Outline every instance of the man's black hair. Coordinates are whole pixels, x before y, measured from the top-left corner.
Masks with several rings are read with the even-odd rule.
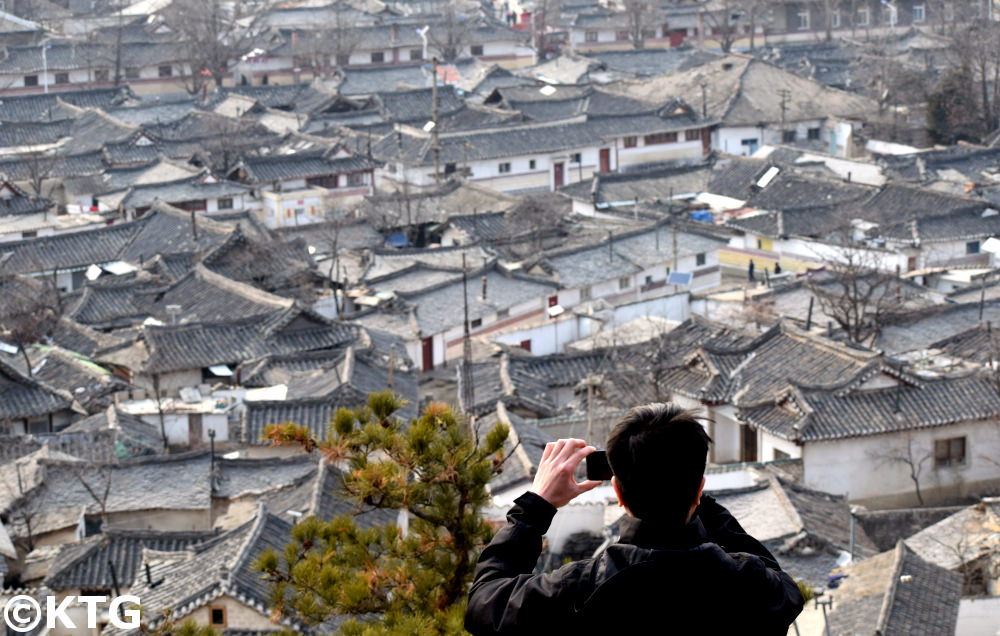
[[[683,524],[696,496],[705,470],[709,445],[712,441],[694,412],[683,409],[674,404],[654,403],[632,408],[612,429],[607,442],[607,456],[625,504],[634,516],[645,521],[676,525]]]

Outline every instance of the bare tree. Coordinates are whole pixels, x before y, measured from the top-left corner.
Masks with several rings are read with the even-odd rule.
[[[704,21],[712,30],[712,34],[718,42],[723,53],[729,53],[734,43],[740,36],[744,26],[748,21],[750,0],[715,0],[714,4],[703,14]]]
[[[26,348],[30,344],[46,339],[54,330],[62,313],[62,304],[61,295],[55,285],[55,274],[50,278],[34,278],[15,275],[5,275],[0,270],[0,297],[3,301],[0,305],[0,336],[16,344],[23,356],[28,376],[32,374],[32,367]]]
[[[869,456],[884,464],[904,466],[907,470],[909,478],[913,482],[916,496],[921,507],[925,504],[921,489],[921,478],[925,462],[932,458],[932,452],[923,450],[918,447],[910,431],[906,431],[904,440],[898,444],[880,446],[878,450],[868,451]]]
[[[292,48],[296,58],[302,66],[307,66],[312,69],[314,76],[329,76],[335,68],[346,66],[349,62],[350,55],[361,42],[364,32],[355,28],[358,12],[344,3],[337,3],[329,8],[329,18],[319,29],[294,33]]]
[[[256,2],[227,2],[223,0],[174,0],[165,12],[165,17],[169,26],[186,46],[191,73],[185,80],[187,90],[192,94],[198,93],[210,78],[219,88],[233,65],[258,44],[263,31],[265,18],[276,0],[260,0]]]
[[[30,193],[35,197],[40,199],[47,197],[47,192],[45,187],[46,181],[52,174],[59,157],[55,155],[35,150],[21,155],[20,156],[27,170],[27,179]]]
[[[956,66],[968,68],[971,72],[979,95],[983,134],[989,134],[998,128],[997,118],[998,114],[997,101],[1000,94],[1000,24],[992,21],[976,20],[958,29],[953,40],[953,46],[949,49],[955,59]]]
[[[550,25],[558,18],[561,5],[561,0],[537,0],[533,3],[534,7],[531,15],[532,23],[532,45],[539,60],[543,57],[548,48],[547,37],[547,33]]]
[[[112,488],[115,460],[110,451],[111,446],[97,444],[94,448],[94,455],[91,459],[69,463],[68,467],[87,493],[99,508],[102,522],[107,522],[107,503]]]
[[[657,3],[652,0],[624,0],[624,11],[627,21],[630,40],[634,49],[642,49],[645,45],[645,37],[652,27],[654,30],[659,14]]]
[[[842,246],[837,251],[837,255],[828,257],[824,261],[829,273],[826,277],[810,277],[805,284],[816,298],[823,312],[832,318],[843,331],[850,341],[861,344],[869,343],[877,336],[883,326],[889,322],[901,311],[901,281],[898,277],[883,271],[878,253],[863,248]]]
[[[471,34],[476,27],[476,15],[467,8],[459,5],[457,1],[453,0],[444,4],[442,8],[441,20],[431,26],[427,33],[428,40],[444,61],[451,61],[461,56],[463,49],[469,42]]]
[[[36,517],[41,513],[39,499],[31,495],[34,484],[28,484],[24,458],[19,458],[7,465],[14,467],[13,476],[7,471],[0,471],[2,478],[2,487],[11,499],[6,511],[6,523],[16,529],[16,536],[15,543],[26,553],[30,552],[35,549],[34,538],[34,530]]]

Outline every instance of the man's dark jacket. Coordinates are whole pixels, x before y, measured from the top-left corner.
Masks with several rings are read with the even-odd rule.
[[[480,556],[469,598],[464,626],[474,635],[547,633],[556,636],[639,634],[785,634],[805,602],[794,580],[782,570],[768,550],[745,531],[726,509],[705,494],[689,524],[667,529],[627,516],[622,520],[620,539],[595,558],[572,562],[551,573],[531,574],[542,548],[542,535],[546,532],[557,509],[530,491],[518,498],[507,516],[508,521]]]

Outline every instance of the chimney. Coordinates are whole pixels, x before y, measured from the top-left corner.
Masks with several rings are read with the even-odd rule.
[[[777,234],[779,239],[784,238],[785,234],[783,211],[779,209],[776,213],[777,229]]]
[[[195,212],[193,209],[191,212],[191,227],[193,240],[196,241],[198,240]]]

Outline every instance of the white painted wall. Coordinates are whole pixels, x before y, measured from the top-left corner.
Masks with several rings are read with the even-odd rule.
[[[894,450],[905,451],[907,435],[900,433],[809,443],[803,447],[804,483],[808,487],[836,494],[845,494],[852,500],[915,501],[914,489],[907,464],[886,462],[883,456]],[[1000,429],[994,421],[977,421],[919,430],[910,432],[915,458],[927,457],[920,480],[925,501],[929,503],[940,497],[951,496],[967,496],[984,487],[1000,484],[1000,466],[989,459],[1000,457]],[[962,466],[935,468],[933,464],[933,440],[952,438],[966,436],[966,464]]]
[[[990,597],[986,598],[970,598],[960,599],[958,619],[954,636],[997,636],[1000,632],[1000,597]]]
[[[740,443],[741,437],[740,433],[741,423],[736,419],[735,408],[729,405],[721,405],[708,408],[708,417],[715,421],[711,429],[714,442],[712,449],[712,461],[716,463],[722,463],[739,462],[741,452]]]

